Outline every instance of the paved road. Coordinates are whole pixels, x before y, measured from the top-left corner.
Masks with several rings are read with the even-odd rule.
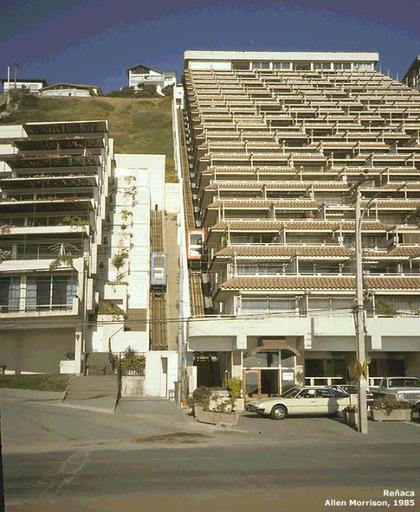
[[[382,499],[383,489],[415,489],[418,495],[416,507],[404,510],[420,510],[419,463],[420,427],[414,424],[369,424],[371,432],[368,436],[361,436],[340,422],[325,418],[292,419],[280,422],[246,416],[241,419],[239,432],[223,432],[195,424],[191,419],[183,417],[167,402],[124,403],[116,416],[64,409],[30,400],[15,401],[10,397],[2,402],[5,416],[4,459],[8,512],[41,511],[45,512],[158,510],[211,512],[229,510],[251,511],[263,506],[280,510],[303,511],[332,510],[324,505],[326,499]],[[19,445],[18,435],[9,433],[15,419],[25,442],[25,447]],[[29,429],[41,421],[40,429],[29,450]],[[26,412],[27,429],[22,427]]]

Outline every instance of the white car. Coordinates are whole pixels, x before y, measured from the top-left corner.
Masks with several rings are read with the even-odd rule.
[[[344,392],[327,387],[307,387],[303,388],[292,388],[287,391],[281,396],[264,399],[247,404],[246,410],[264,416],[268,416],[274,419],[279,420],[294,415],[334,415],[340,412],[346,407],[357,403],[357,396],[348,394]]]

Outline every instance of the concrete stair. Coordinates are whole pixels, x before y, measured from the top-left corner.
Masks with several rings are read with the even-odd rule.
[[[118,400],[119,388],[118,378],[115,374],[111,376],[76,376],[72,378],[66,391],[63,401],[63,405],[88,410],[107,412],[114,412]]]

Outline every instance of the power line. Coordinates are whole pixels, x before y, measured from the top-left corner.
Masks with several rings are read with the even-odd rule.
[[[328,317],[340,316],[340,314],[335,315],[334,312],[353,314],[354,308],[335,308],[334,310],[316,309],[311,310],[311,314],[301,315],[293,315],[288,311],[253,313],[241,315],[208,315],[201,317],[174,317],[161,320],[141,319],[142,320],[134,319],[117,319],[102,321],[89,321],[85,324],[89,326],[101,327],[102,325],[123,324],[127,325],[134,324],[154,324],[171,323],[188,322],[192,323],[197,322],[211,322],[225,320],[242,320],[253,319],[258,320],[282,318],[298,318],[302,319],[306,318],[319,317],[323,318]],[[41,326],[38,317],[34,323],[38,327],[43,328],[51,324],[51,327],[69,328],[81,325],[83,320],[79,319],[72,321],[70,320],[69,325],[57,325],[57,319],[53,318],[44,318]],[[26,328],[30,327],[30,323],[26,324],[7,323],[7,327],[15,327]],[[407,314],[407,316],[419,316],[419,313]],[[116,317],[119,315],[106,315]],[[63,322],[62,317],[59,322]],[[6,318],[3,322],[6,323]]]

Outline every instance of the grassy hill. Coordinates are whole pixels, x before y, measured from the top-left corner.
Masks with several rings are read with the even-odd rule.
[[[30,96],[25,96],[16,104],[17,108],[11,110],[10,117],[0,120],[0,124],[20,124],[26,122],[89,120],[107,119],[109,123],[110,136],[115,139],[115,151],[123,153],[135,153],[166,154],[166,181],[177,181],[174,165],[172,126],[171,98],[112,98],[108,97],[92,98],[46,98]]]

